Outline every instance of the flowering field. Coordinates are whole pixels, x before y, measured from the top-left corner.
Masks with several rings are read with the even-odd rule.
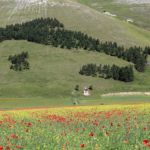
[[[26,110],[4,111],[0,112],[0,150],[15,150],[19,149],[30,150],[76,150],[80,149],[95,150],[141,150],[150,148],[150,104],[141,104],[137,105],[120,105],[92,106],[88,106],[70,107],[60,108],[38,109]]]

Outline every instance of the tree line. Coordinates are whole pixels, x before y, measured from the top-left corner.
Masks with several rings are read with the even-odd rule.
[[[147,63],[147,56],[150,52],[149,47],[145,47],[144,49],[140,47],[131,47],[126,49],[122,46],[118,46],[116,42],[101,42],[100,40],[87,35],[81,32],[68,30],[65,29],[63,24],[58,21],[57,19],[53,18],[40,18],[24,23],[11,25],[7,25],[6,28],[0,28],[0,41],[15,39],[16,40],[21,40],[21,39],[43,44],[47,45],[51,45],[55,47],[58,47],[70,49],[74,48],[78,49],[80,48],[91,51],[104,52],[105,54],[118,57],[130,62],[134,63],[135,67],[135,69],[141,72],[144,72],[145,67]]]
[[[144,52],[145,54],[150,55],[150,46],[146,46],[144,50]]]
[[[101,64],[97,66],[96,64],[86,64],[88,65],[83,65],[80,70],[79,73],[79,74],[89,76],[95,77],[97,76],[105,79],[109,79],[112,78],[112,79],[126,82],[130,82],[134,80],[134,74],[133,67],[131,66],[120,67],[116,65],[111,65],[113,66],[107,65],[103,65]]]
[[[28,52],[22,52],[21,54],[11,55],[8,57],[8,61],[10,61],[11,62],[10,69],[17,71],[28,70],[30,68],[29,63],[27,60],[29,57]]]

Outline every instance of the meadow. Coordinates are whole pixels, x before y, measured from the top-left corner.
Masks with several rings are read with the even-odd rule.
[[[150,91],[150,68],[148,64],[144,73],[140,73],[135,70],[135,80],[130,83],[126,83],[118,81],[104,79],[96,77],[90,77],[82,76],[78,73],[82,65],[89,63],[102,64],[115,64],[121,66],[129,65],[130,63],[115,57],[106,55],[102,53],[74,49],[70,50],[28,42],[23,40],[4,41],[0,43],[0,134],[0,150],[15,150],[19,149],[30,150],[76,150],[80,149],[93,150],[145,150],[150,148],[150,96],[145,95],[123,96],[101,96],[105,93],[126,91]],[[114,4],[101,0],[101,9],[97,0],[92,3],[88,0],[84,1],[80,0],[49,0],[42,1],[41,5],[38,0],[0,0],[0,26],[4,27],[9,24],[19,23],[41,17],[55,17],[63,23],[67,29],[81,31],[90,35],[103,41],[114,41],[121,45],[127,47],[136,45],[145,46],[150,44],[149,19],[146,15],[149,10],[146,6],[140,5],[141,14],[137,16],[135,13],[130,16],[140,21],[135,24],[131,24],[124,21],[126,12],[128,17],[132,11],[132,6],[129,10],[127,5]],[[29,54],[30,71],[16,72],[10,69],[10,63],[8,57],[22,52],[26,50]],[[79,88],[78,106],[73,106],[73,99],[72,92],[77,84]],[[90,97],[83,97],[83,87],[92,85],[93,89]],[[119,15],[115,18],[108,16],[103,13],[103,8]],[[133,9],[139,11],[136,4]],[[149,65],[150,58],[147,60]]]
[[[47,108],[60,107],[60,109],[66,106],[68,106],[69,107],[74,105],[73,103],[74,99],[70,96],[70,97],[62,99],[61,97],[60,99],[56,97],[57,98],[0,98],[0,111],[14,110],[21,109],[41,108]],[[126,105],[141,104],[145,104],[150,103],[150,96],[142,95],[128,95],[126,96],[101,96],[98,98],[92,98],[90,97],[86,98],[82,96],[75,100],[79,101],[78,102],[78,106],[82,106],[91,105],[91,106],[96,105],[101,105],[103,106],[120,104],[121,105]]]
[[[145,150],[150,148],[150,104],[139,104],[137,105],[123,105],[87,106],[69,107],[42,109],[17,110],[11,111],[4,111],[0,112],[0,150],[8,149],[7,150],[13,149],[35,150],[61,150],[76,150],[80,149],[93,150],[130,150],[138,150],[140,149]]]
[[[71,105],[71,93],[77,83],[80,87],[82,104],[95,104],[100,103],[101,94],[110,92],[131,91],[150,91],[150,68],[148,65],[144,73],[139,73],[135,70],[135,81],[131,83],[125,83],[112,80],[113,79],[107,80],[101,78],[85,77],[78,74],[80,67],[87,63],[106,64],[115,64],[121,66],[129,65],[129,62],[124,61],[115,57],[109,56],[102,53],[100,54],[93,52],[80,50],[70,50],[52,47],[25,41],[19,41],[11,40],[11,41],[0,42],[0,98],[1,108],[22,107],[54,105]],[[115,41],[120,45],[124,45],[125,47],[137,45],[145,46],[150,44],[150,33],[146,30],[116,18],[104,15],[103,13],[88,6],[80,2],[75,1],[59,0],[55,1],[49,0],[42,4],[37,4],[38,0],[34,0],[35,4],[30,1],[24,0],[17,1],[11,0],[6,1],[0,0],[0,26],[3,27],[7,25],[23,22],[41,17],[55,17],[65,25],[66,29],[81,31],[90,35],[103,41]],[[30,70],[21,72],[16,72],[9,69],[10,65],[7,59],[11,55],[18,54],[23,51],[28,51],[29,55],[29,62],[31,66]],[[88,99],[82,96],[83,87],[92,85],[94,89],[91,95]]]
[[[126,0],[92,0],[77,0],[77,1],[90,7],[100,12],[108,11],[109,12],[116,15],[117,18],[121,20],[125,21],[129,18],[133,20],[133,24],[142,28],[147,29],[145,30],[150,30],[150,25],[149,27],[150,20],[149,16],[150,10],[150,4],[147,0],[148,3],[145,4],[139,1],[134,1],[134,3],[127,3],[133,1],[131,0],[126,1]]]
[[[96,77],[97,78],[91,77],[82,76],[78,73],[81,66],[87,63],[106,64],[115,64],[120,66],[124,66],[129,64],[129,62],[124,61],[115,57],[109,56],[102,53],[92,52],[89,51],[87,52],[81,49],[79,50],[67,50],[58,48],[54,48],[50,46],[46,46],[25,41],[17,41],[13,40],[11,41],[5,41],[0,44],[0,69],[2,70],[0,74],[0,98],[0,108],[3,109],[21,107],[39,107],[40,105],[43,107],[52,105],[53,106],[58,106],[72,105],[72,96],[71,94],[75,86],[75,85],[79,84],[80,88],[80,94],[81,104],[96,104],[105,103],[110,104],[117,101],[113,97],[113,100],[106,101],[101,98],[101,94],[105,93],[125,91],[150,91],[150,78],[149,74],[150,70],[148,65],[146,68],[146,71],[143,73],[139,73],[135,70],[135,81],[128,83],[117,81],[111,80],[113,79],[107,80]],[[9,55],[14,55],[23,51],[28,51],[29,54],[30,70],[21,72],[16,72],[9,69],[10,64],[8,60]],[[93,90],[90,97],[87,98],[82,95],[83,87],[93,85]],[[128,103],[133,99],[137,100],[137,98],[132,97],[127,97],[129,98],[124,98],[125,102],[123,103]],[[149,96],[148,96],[138,98],[140,102],[143,100],[149,101]],[[119,103],[122,98],[117,98]]]

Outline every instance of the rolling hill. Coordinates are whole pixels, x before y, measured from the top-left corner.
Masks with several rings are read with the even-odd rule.
[[[13,40],[0,43],[0,98],[1,96],[0,102],[1,106],[6,106],[6,104],[22,106],[34,106],[63,105],[67,105],[71,104],[71,93],[77,83],[82,90],[86,86],[93,85],[94,89],[92,92],[92,96],[85,99],[94,100],[98,100],[90,102],[84,101],[85,97],[81,96],[83,104],[93,104],[98,102],[102,93],[121,91],[150,91],[150,68],[148,65],[144,73],[139,73],[135,71],[135,81],[131,83],[127,83],[111,80],[107,80],[99,78],[81,76],[78,73],[81,66],[87,63],[106,64],[116,64],[122,66],[129,64],[129,63],[118,58],[106,55],[101,53],[79,50],[67,50],[33,43],[22,40],[18,41]],[[19,23],[41,17],[55,17],[63,23],[67,29],[81,31],[99,39],[103,41],[114,41],[126,47],[137,45],[143,46],[150,45],[150,32],[145,29],[123,21],[116,17],[116,18],[109,16],[88,6],[75,1],[65,0],[59,0],[55,1],[49,0],[6,0],[0,0],[0,26],[3,27],[9,24]],[[29,71],[17,72],[10,70],[8,59],[9,55],[14,55],[23,51],[28,51],[29,55],[29,61],[31,65],[31,69]],[[24,102],[21,105],[21,103],[20,99]],[[12,102],[14,101],[18,101],[14,104]]]
[[[106,15],[89,7],[77,2],[69,0],[55,0],[57,1],[49,0],[10,0],[6,1],[4,0],[0,0],[0,25],[3,26],[14,23],[23,22],[30,20],[34,18],[43,17],[55,17],[63,23],[67,29],[77,30],[78,31],[82,31],[100,39],[101,40],[106,41],[115,41],[122,45],[122,44],[127,46],[134,45],[149,45],[150,43],[149,38],[150,40],[150,32],[123,21],[120,21],[119,19],[112,17]]]
[[[104,0],[79,0],[77,1],[88,6],[102,13],[104,13],[104,11],[108,12],[111,14],[115,14],[115,18],[117,18],[119,19],[127,22],[128,20],[132,22],[129,22],[137,26],[142,27],[142,28],[147,30],[150,31],[150,25],[149,27],[150,21],[150,1],[148,0],[106,0],[108,1]],[[107,12],[106,14],[108,15]]]

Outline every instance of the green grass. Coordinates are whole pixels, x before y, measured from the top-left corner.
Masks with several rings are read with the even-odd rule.
[[[79,75],[78,71],[83,64],[91,63],[102,64],[116,64],[121,66],[128,65],[129,63],[120,59],[106,55],[102,53],[93,52],[82,50],[67,50],[58,48],[54,48],[50,46],[46,46],[25,41],[5,41],[0,44],[0,71],[1,69],[0,78],[0,95],[1,99],[0,106],[2,108],[31,107],[29,106],[37,107],[44,106],[68,105],[72,105],[72,98],[71,93],[77,83],[80,87],[81,101],[81,105],[96,104],[104,103],[103,99],[101,102],[101,94],[106,93],[120,91],[150,91],[150,82],[149,75],[150,69],[148,66],[145,73],[139,73],[135,71],[135,81],[130,83],[126,83],[112,80],[113,79],[107,80],[96,77],[88,77]],[[9,55],[16,54],[23,51],[28,51],[29,55],[29,60],[31,67],[30,71],[16,72],[9,69],[10,64],[8,60],[7,60]],[[86,98],[82,96],[82,91],[84,86],[93,85],[94,90],[92,92],[90,97]],[[116,101],[114,100],[109,100],[110,104]],[[141,97],[141,102],[143,99]],[[126,101],[129,102],[129,100]]]
[[[111,96],[101,97],[100,101],[102,105],[103,104],[132,104],[145,103],[149,103],[150,101],[150,96],[138,95],[139,96],[133,95],[135,96]]]
[[[99,78],[87,77],[79,75],[79,71],[82,65],[93,62],[99,64],[114,64],[125,65],[130,64],[122,60],[115,57],[111,57],[101,53],[93,52],[87,52],[84,50],[67,50],[45,46],[38,44],[31,43],[24,41],[6,41],[0,44],[0,69],[4,71],[1,72],[0,79],[1,83],[0,94],[1,97],[9,97],[7,98],[14,97],[24,98],[37,97],[47,97],[55,98],[57,97],[62,98],[65,96],[69,96],[75,85],[78,84],[83,88],[84,86],[93,85],[95,89],[94,91],[99,95],[103,91],[113,88],[113,83],[120,85],[126,85],[123,83],[111,80],[106,80]],[[23,51],[28,51],[30,56],[29,60],[31,67],[30,71],[16,72],[9,69],[10,64],[8,60],[7,60],[9,55],[16,54]]]
[[[57,98],[53,99],[50,99],[46,98],[48,99],[40,98],[1,98],[0,101],[0,110],[9,110],[21,108],[33,108],[50,107],[71,106],[72,104],[72,103],[71,99],[55,99]]]
[[[150,16],[149,18],[150,8],[150,4],[130,4],[116,3],[115,0],[76,0],[79,2],[88,6],[101,12],[105,11],[103,10],[113,13],[111,14],[116,14],[118,19],[125,20],[129,18],[130,18],[134,20],[134,24],[145,29],[150,30],[150,25],[149,27],[150,21]]]
[[[56,107],[69,106],[73,106],[71,95],[70,97],[62,99],[52,98],[47,99],[43,98],[1,98],[0,101],[0,110],[11,110],[23,108],[45,108]],[[114,105],[119,104],[124,105],[129,104],[127,105],[136,104],[144,104],[150,103],[150,96],[147,96],[142,95],[138,96],[113,96],[101,97],[96,99],[92,99],[83,97],[80,97],[78,101],[79,101],[79,106],[90,105],[104,105],[102,106],[109,105]]]
[[[88,63],[105,64],[116,64],[121,66],[128,65],[129,63],[120,59],[100,53],[92,52],[81,50],[69,50],[50,47],[52,46],[46,46],[25,41],[7,41],[0,43],[0,71],[0,108],[5,108],[32,107],[64,105],[72,105],[71,93],[75,86],[75,85],[79,84],[81,92],[85,86],[93,85],[94,89],[91,95],[88,99],[82,96],[81,97],[81,105],[96,104],[104,103],[100,94],[105,93],[121,91],[150,91],[150,67],[147,66],[145,73],[139,73],[135,71],[135,81],[131,83],[127,83],[111,80],[113,79],[107,80],[99,78],[87,77],[79,75],[78,72],[81,66]],[[40,6],[42,7],[33,6],[20,9],[15,12],[15,5],[14,1],[0,1],[0,26],[5,26],[12,23],[22,22],[40,17],[55,17],[63,23],[67,29],[82,31],[100,39],[104,41],[106,40],[115,41],[126,46],[127,47],[133,45],[140,45],[142,46],[150,44],[150,32],[121,20],[107,16],[100,12],[79,3],[73,2],[73,7],[70,6],[62,7]],[[28,51],[30,56],[29,60],[31,67],[30,71],[15,72],[9,69],[8,56],[20,53],[23,51]],[[113,101],[109,100],[109,103],[118,102],[113,99]],[[58,2],[66,2],[65,0]],[[74,7],[75,6],[81,6],[79,7]]]

